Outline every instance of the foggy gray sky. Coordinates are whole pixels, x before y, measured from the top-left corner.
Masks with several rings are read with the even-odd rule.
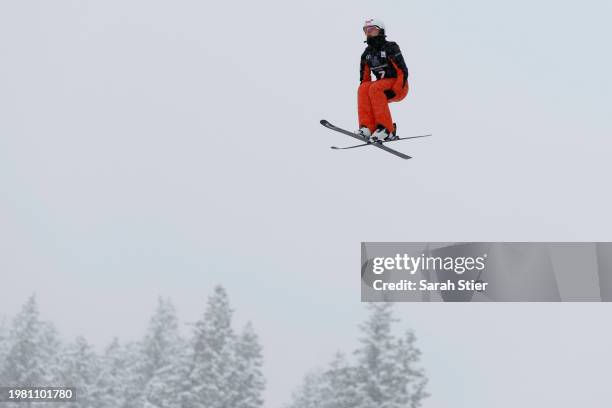
[[[612,6],[604,0],[561,5],[555,1],[374,2],[356,1],[291,3],[278,1],[235,2],[157,1],[57,1],[5,1],[0,3],[0,272],[0,312],[12,316],[31,293],[37,292],[44,317],[54,321],[65,335],[83,334],[100,346],[115,336],[133,340],[142,334],[159,293],[173,298],[183,321],[197,320],[215,283],[229,290],[238,325],[252,319],[265,347],[268,407],[279,407],[308,369],[326,362],[336,349],[352,350],[362,315],[358,278],[360,241],[610,241],[611,91],[609,43]],[[431,379],[429,408],[456,406],[484,407],[605,405],[604,377],[611,363],[608,304],[398,304],[405,327],[415,327]],[[389,39],[399,43],[410,70],[410,95],[392,109],[401,136],[432,132],[435,137],[402,142],[395,147],[415,157],[407,162],[373,149],[338,152],[327,147],[353,142],[318,125],[322,117],[342,126],[355,128],[359,54],[363,50],[361,24],[368,16],[384,19]]]

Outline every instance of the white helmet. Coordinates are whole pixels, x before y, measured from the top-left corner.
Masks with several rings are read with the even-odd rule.
[[[366,29],[364,28],[371,26],[375,26],[377,27],[384,32],[385,28],[385,26],[383,22],[381,20],[377,19],[369,19],[365,21],[362,28]]]

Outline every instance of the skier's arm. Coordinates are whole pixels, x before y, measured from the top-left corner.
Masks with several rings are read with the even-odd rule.
[[[397,94],[406,84],[409,73],[408,74],[408,69],[405,62],[400,49],[396,43],[393,49],[393,53],[390,57],[392,62],[396,65],[396,68],[400,70],[402,74],[401,77],[398,74],[398,81],[394,84],[393,89]]]
[[[360,65],[360,83],[366,82],[370,82],[371,80],[371,71],[369,66],[366,62],[364,57],[362,54]]]

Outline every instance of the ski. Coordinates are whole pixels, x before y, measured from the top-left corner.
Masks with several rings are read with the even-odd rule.
[[[428,135],[423,135],[407,137],[403,137],[392,140],[386,141],[380,141],[377,143],[381,143],[383,144],[397,141],[411,139],[427,137],[432,136],[431,134],[426,134]],[[366,146],[372,144],[371,142],[367,142],[369,143],[365,143],[357,145],[343,147],[331,146],[330,149],[341,150],[349,149]]]
[[[366,144],[370,144],[380,149],[388,152],[403,159],[409,159],[412,157],[405,154],[390,148],[383,144],[376,143],[372,144],[373,143],[368,143],[367,139],[355,133],[338,127],[332,124],[323,118],[320,122],[323,126],[327,128],[344,134],[352,137]]]

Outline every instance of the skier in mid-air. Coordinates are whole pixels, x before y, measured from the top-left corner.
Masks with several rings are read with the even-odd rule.
[[[386,40],[385,27],[382,21],[375,19],[365,21],[363,28],[366,39],[367,47],[361,56],[360,69],[360,85],[358,89],[358,107],[359,129],[357,133],[367,138],[372,142],[396,140],[396,127],[392,119],[388,103],[400,101],[405,98],[408,92],[408,69],[397,43]],[[375,74],[376,80],[372,82],[371,73]]]

